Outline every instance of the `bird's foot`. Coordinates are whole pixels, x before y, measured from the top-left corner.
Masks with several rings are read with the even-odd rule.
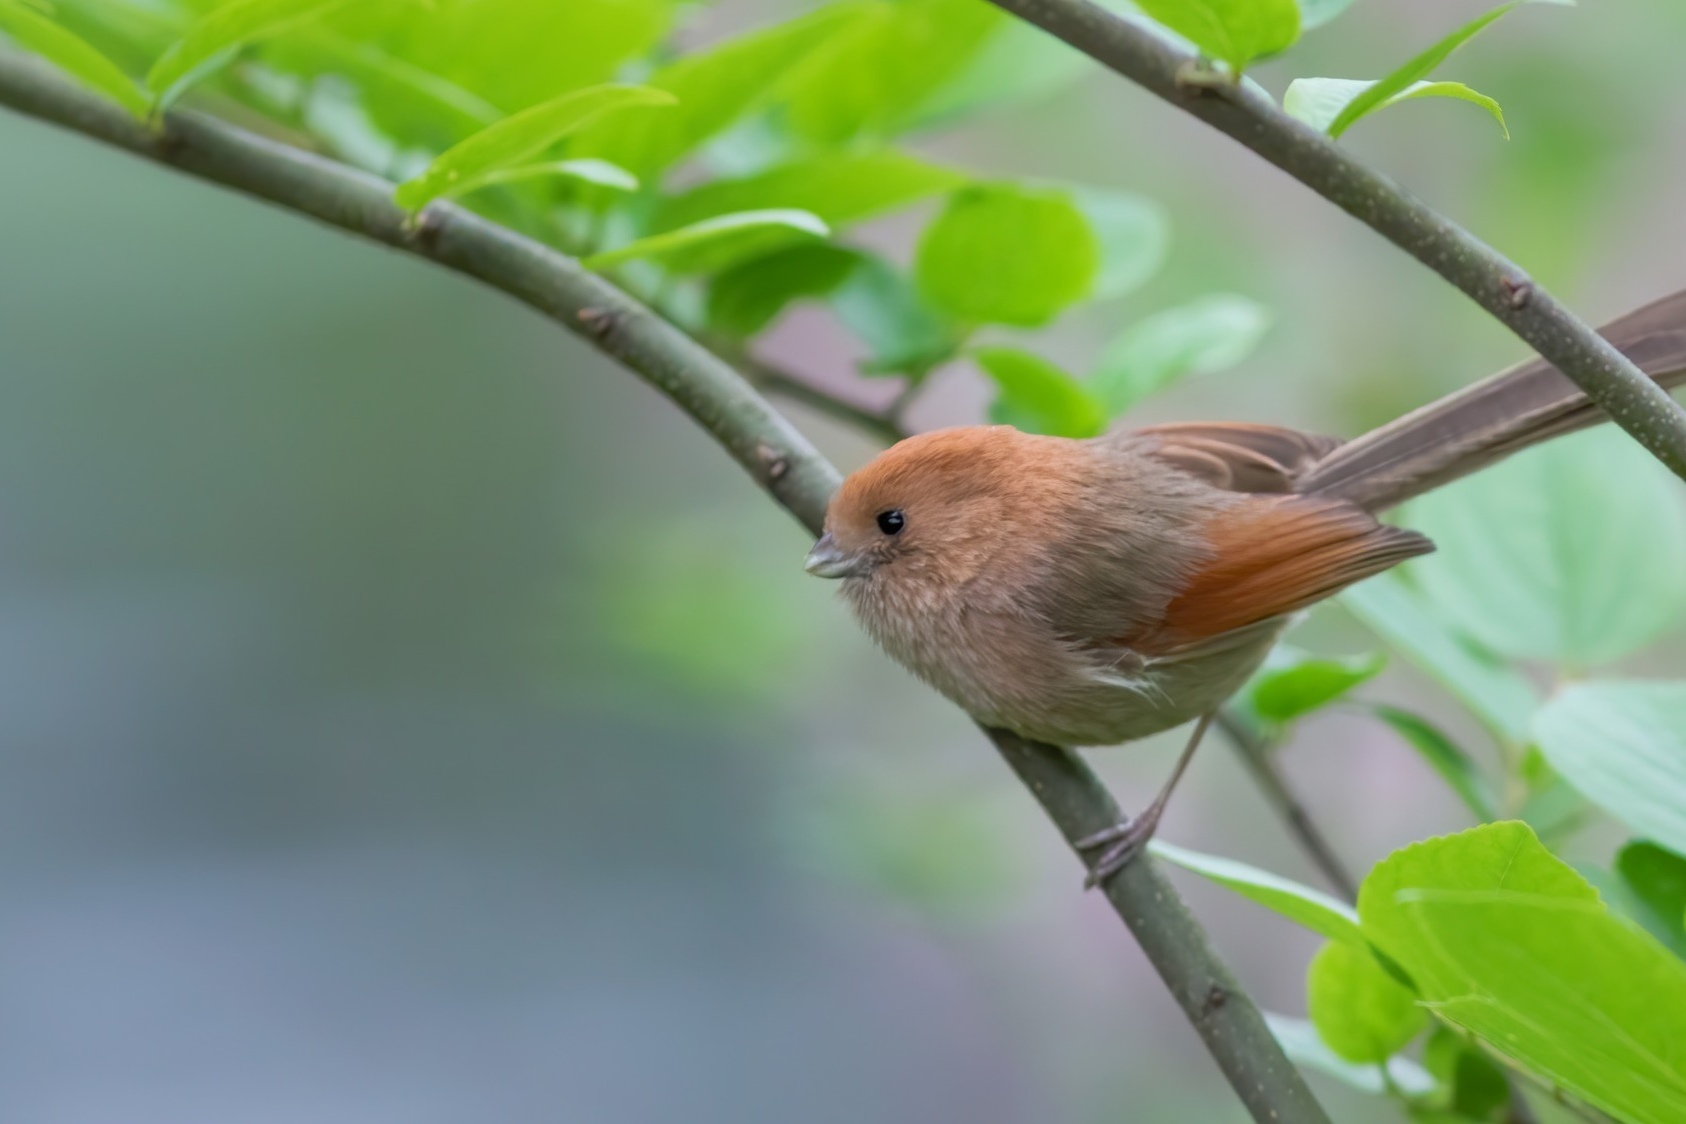
[[[1128,866],[1139,854],[1153,837],[1158,827],[1160,807],[1156,804],[1141,814],[1075,842],[1073,847],[1081,853],[1101,851],[1092,865],[1084,883],[1085,889],[1092,889]]]

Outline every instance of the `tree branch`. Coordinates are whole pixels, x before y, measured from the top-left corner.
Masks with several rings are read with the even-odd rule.
[[[1286,115],[1266,94],[1243,85],[1182,83],[1178,76],[1198,60],[1150,32],[1086,0],[989,0],[1046,31],[1161,98],[1223,132],[1368,225],[1447,280],[1508,327],[1581,388],[1623,428],[1679,476],[1686,480],[1686,410],[1618,351],[1502,255],[1345,152],[1323,134]]]
[[[219,183],[478,279],[521,300],[613,357],[681,407],[811,532],[819,532],[826,502],[840,480],[836,470],[728,364],[648,309],[562,254],[452,205],[435,203],[413,222],[391,201],[391,183],[199,115],[169,114],[157,134],[35,60],[0,50],[0,103],[205,180]],[[1214,953],[1205,934],[1151,859],[1145,857],[1106,883],[1105,895],[1132,930],[1256,1121],[1328,1124],[1326,1116],[1265,1025],[1256,1008]],[[998,749],[1070,840],[1118,821],[1118,808],[1102,784],[1069,751],[991,732]]]

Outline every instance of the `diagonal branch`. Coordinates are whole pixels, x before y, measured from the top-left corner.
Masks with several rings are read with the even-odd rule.
[[[1285,114],[1261,91],[1238,84],[1179,81],[1199,61],[1151,32],[1086,0],[990,0],[994,4],[1039,27],[1168,102],[1220,130],[1377,231],[1450,282],[1514,332],[1578,386],[1616,422],[1681,477],[1686,479],[1686,409],[1506,258],[1334,144],[1329,138]]]
[[[391,183],[196,114],[170,114],[158,134],[34,60],[0,50],[0,103],[208,181],[221,184],[485,282],[523,301],[616,359],[682,408],[810,531],[819,531],[826,502],[840,480],[835,469],[728,364],[648,309],[562,254],[450,204],[434,204],[414,223],[391,202]],[[1106,896],[1137,938],[1256,1121],[1327,1123],[1327,1118],[1266,1027],[1257,1009],[1214,953],[1205,934],[1153,861],[1144,858],[1107,882]],[[1104,787],[1071,752],[991,731],[995,744],[1070,841],[1118,821],[1118,808]]]

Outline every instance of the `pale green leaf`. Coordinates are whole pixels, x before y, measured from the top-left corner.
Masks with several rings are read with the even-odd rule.
[[[1237,74],[1253,60],[1275,54],[1291,46],[1299,36],[1301,24],[1300,8],[1296,0],[1136,0],[1138,7],[1155,20],[1191,41],[1204,55],[1228,64]]]
[[[860,364],[860,370],[867,375],[898,374],[918,379],[955,355],[966,335],[963,329],[928,303],[908,277],[878,258],[868,257],[831,296],[831,306],[846,328],[869,346],[870,356]]]
[[[483,129],[437,157],[423,174],[399,186],[394,197],[401,207],[415,212],[437,197],[462,190],[459,185],[475,181],[495,172],[518,165],[611,114],[635,107],[672,106],[676,101],[670,93],[643,86],[603,85],[575,91],[524,110]],[[595,161],[594,166],[605,167],[605,161]]]
[[[791,303],[804,298],[829,296],[865,263],[863,254],[824,243],[809,242],[747,260],[720,273],[710,282],[706,317],[711,328],[735,337],[746,337],[760,332]]]
[[[990,347],[974,350],[972,357],[997,386],[1000,392],[991,418],[999,423],[1012,424],[1028,432],[1078,438],[1095,436],[1104,428],[1105,420],[1099,404],[1078,381],[1051,362],[1024,351],[1005,347]]]
[[[1359,927],[1358,916],[1353,907],[1324,893],[1261,869],[1237,861],[1195,852],[1155,839],[1148,849],[1158,857],[1201,875],[1333,941],[1351,944],[1367,950],[1368,944]]]
[[[1100,246],[1088,222],[1066,191],[998,183],[967,186],[951,196],[943,212],[926,228],[916,250],[915,273],[921,292],[933,305],[963,321],[1037,327],[1047,323],[1067,307],[1089,295],[1100,266]]]
[[[1375,82],[1349,101],[1328,125],[1327,132],[1337,138],[1357,120],[1394,99],[1413,85],[1426,78],[1457,49],[1499,18],[1530,0],[1515,0],[1490,11],[1465,24],[1385,77]]]
[[[1317,656],[1280,643],[1272,650],[1265,663],[1242,689],[1241,695],[1254,715],[1268,722],[1281,723],[1293,720],[1333,702],[1355,687],[1375,677],[1386,666],[1386,657],[1379,653],[1353,657]]]
[[[830,232],[826,224],[808,212],[796,210],[768,210],[720,216],[675,230],[642,238],[620,247],[582,259],[582,265],[597,271],[635,260],[651,261],[677,274],[701,274],[719,271],[739,262],[801,242],[828,237]]]
[[[243,46],[308,22],[345,5],[351,0],[232,0],[202,15],[158,58],[146,76],[145,86],[153,95],[156,110],[162,111],[180,97],[189,87],[223,65]]]
[[[1299,0],[1302,32],[1312,30],[1329,22],[1340,15],[1352,4],[1353,0]]]
[[[658,114],[639,114],[599,124],[581,133],[570,145],[570,155],[602,158],[649,182],[670,165],[766,100],[780,79],[815,51],[846,33],[852,22],[870,14],[872,9],[852,4],[835,4],[801,17],[736,37],[662,67],[643,80],[643,85],[666,91],[679,100],[677,108]]]
[[[1413,502],[1406,520],[1437,543],[1438,553],[1413,562],[1412,573],[1435,606],[1486,647],[1506,656],[1547,660],[1573,667],[1589,667],[1617,660],[1641,648],[1679,622],[1686,607],[1686,508],[1678,480],[1638,445],[1613,426],[1550,442]]]
[[[1322,1039],[1337,1056],[1349,1062],[1379,1064],[1395,1054],[1426,1027],[1429,1015],[1417,1004],[1415,994],[1384,969],[1369,950],[1343,941],[1329,941],[1314,956],[1308,968],[1306,981],[1308,1014]]]
[[[1006,106],[1032,103],[1052,96],[1092,71],[1093,63],[1086,55],[1023,20],[1011,19],[993,25],[981,45],[901,123],[912,128],[949,125],[985,110],[998,110]]]
[[[1587,681],[1567,686],[1536,715],[1535,732],[1538,746],[1555,771],[1582,794],[1639,833],[1677,852],[1686,852],[1686,682]]]
[[[131,79],[109,58],[92,45],[44,14],[18,0],[0,0],[0,31],[23,48],[43,58],[88,88],[117,103],[137,118],[146,118],[150,111],[150,103]]]
[[[969,179],[964,173],[889,149],[874,152],[827,154],[793,162],[747,178],[712,182],[664,200],[651,225],[656,230],[670,229],[724,213],[775,208],[794,208],[809,211],[835,227],[865,219],[961,186]]]
[[[1438,728],[1419,716],[1391,706],[1375,705],[1372,712],[1397,732],[1446,782],[1481,821],[1495,819],[1498,808],[1497,798],[1491,784],[1469,756]]]
[[[1298,1066],[1336,1079],[1353,1088],[1375,1095],[1382,1095],[1397,1090],[1409,1096],[1426,1096],[1436,1089],[1436,1081],[1422,1066],[1408,1057],[1396,1056],[1387,1061],[1385,1080],[1382,1066],[1361,1065],[1346,1061],[1331,1051],[1310,1021],[1267,1011],[1262,1013],[1269,1028],[1286,1055]]]
[[[1393,571],[1350,587],[1338,600],[1383,640],[1451,692],[1490,729],[1508,741],[1520,744],[1527,739],[1532,716],[1539,704],[1537,692],[1523,675],[1471,644],[1444,623],[1423,596]]]
[[[1507,821],[1412,845],[1390,855],[1365,878],[1358,907],[1364,933],[1408,973],[1424,1003],[1438,1016],[1480,1038],[1495,1050],[1588,1103],[1633,1124],[1661,1124],[1686,1119],[1686,967],[1643,931],[1610,914],[1587,882],[1545,848],[1526,825]]]
[[[1089,188],[1072,189],[1072,198],[1087,219],[1099,243],[1101,259],[1091,295],[1095,300],[1121,296],[1136,289],[1158,272],[1165,259],[1169,242],[1169,223],[1162,208],[1152,200],[1133,194]]]
[[[1301,78],[1291,83],[1283,99],[1283,111],[1314,128],[1326,131],[1350,102],[1374,84],[1370,81],[1324,78]],[[1498,101],[1462,83],[1447,81],[1419,81],[1373,108],[1372,112],[1409,100],[1428,97],[1449,98],[1477,104],[1495,118],[1507,140],[1510,136]]]
[[[979,0],[904,0],[879,6],[865,18],[832,36],[830,42],[792,71],[781,92],[786,123],[797,136],[814,143],[835,146],[861,138],[881,140],[897,134],[920,118],[922,103],[962,70],[997,31],[1011,22],[1004,12]]]
[[[1127,327],[1108,345],[1089,380],[1105,404],[1110,418],[1119,416],[1143,400],[1186,376],[1214,373],[1237,365],[1253,351],[1270,325],[1271,315],[1259,303],[1238,295],[1214,294],[1151,315]]]
[[[1503,1069],[1489,1056],[1443,1022],[1437,1025],[1424,1045],[1423,1063],[1445,1091],[1443,1103],[1452,1121],[1486,1121],[1511,1099],[1510,1083]]]

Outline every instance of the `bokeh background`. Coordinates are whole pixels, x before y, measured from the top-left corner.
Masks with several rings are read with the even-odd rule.
[[[964,717],[877,654],[800,562],[807,538],[669,405],[547,322],[467,282],[0,112],[0,1118],[9,1124],[928,1121],[1239,1122],[1241,1110],[1127,935]],[[1424,269],[1248,153],[1106,74],[918,145],[975,168],[1143,191],[1169,207],[1176,229],[1167,271],[1144,291],[1072,317],[1046,339],[1053,356],[1089,357],[1120,321],[1219,288],[1264,300],[1276,324],[1251,362],[1156,398],[1139,418],[1251,418],[1351,434],[1522,356],[1519,344]],[[1514,139],[1469,105],[1418,102],[1364,122],[1345,142],[1513,256],[1594,320],[1686,285],[1686,8],[1672,0],[1632,0],[1515,14],[1444,69],[1504,102]],[[1355,869],[1408,840],[1466,825],[1465,813],[1418,760],[1380,726],[1337,712],[1308,723],[1283,765]],[[1279,94],[1293,75],[1375,76],[1480,8],[1463,0],[1367,0],[1256,75]],[[1168,839],[1317,882],[1220,739],[1212,740],[1165,823]],[[1297,1014],[1311,936],[1209,887],[1180,880],[1224,953],[1265,1006]],[[843,392],[878,401],[895,388],[858,380],[845,342],[819,316],[796,312],[774,333],[769,352]],[[1175,754],[1175,737],[1094,757],[1129,806],[1144,802]],[[922,427],[978,420],[987,392],[962,365],[941,373],[913,416]],[[1474,732],[1426,683],[1399,668],[1368,689]],[[1335,608],[1301,630],[1304,647],[1357,652],[1375,643]],[[767,1],[711,8],[689,32],[698,42],[788,9]],[[872,449],[823,419],[792,412],[846,468]],[[1396,1120],[1396,1110],[1320,1081],[1337,1120]],[[1633,665],[1640,671],[1686,668],[1678,637]],[[915,226],[903,217],[874,234],[892,248]]]

